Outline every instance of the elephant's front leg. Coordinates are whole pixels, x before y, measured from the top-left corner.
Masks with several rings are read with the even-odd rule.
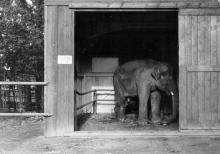
[[[120,121],[123,122],[125,121],[125,107],[126,106],[123,105],[115,107],[116,118]]]
[[[150,98],[151,96],[151,108],[152,116],[151,121],[154,123],[159,123],[161,121],[160,114],[160,108],[161,94],[157,91],[156,90],[152,92]]]
[[[143,125],[144,126],[148,124],[148,101],[150,92],[150,88],[148,86],[144,86],[143,84],[138,87],[139,105],[139,110],[138,123],[139,125]]]

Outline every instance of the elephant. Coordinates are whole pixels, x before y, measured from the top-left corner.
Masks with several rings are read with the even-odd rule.
[[[125,110],[126,98],[130,96],[138,96],[139,99],[138,124],[143,126],[148,124],[148,100],[150,96],[151,92],[152,92],[158,89],[165,91],[168,95],[172,94],[172,115],[168,116],[167,122],[173,122],[177,118],[178,106],[178,90],[173,77],[173,69],[171,65],[167,63],[163,62],[159,62],[151,59],[144,59],[132,61],[125,63],[117,68],[114,73],[113,78],[113,85],[115,93],[116,104],[114,109],[116,117],[119,121],[123,122],[125,119]]]
[[[161,120],[160,116],[161,117],[162,117],[161,114],[162,113],[160,109],[161,95],[159,91],[158,90],[154,90],[154,91],[150,93],[151,110],[151,119],[152,123],[159,123]]]

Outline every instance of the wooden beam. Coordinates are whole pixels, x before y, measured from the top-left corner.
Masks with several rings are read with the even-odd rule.
[[[49,84],[49,82],[0,82],[0,85],[39,85],[48,86]]]
[[[123,137],[127,138],[134,137],[156,137],[194,137],[202,137],[206,136],[211,137],[220,137],[220,132],[192,132],[186,131],[188,132],[170,131],[131,131],[79,131],[75,132],[67,132],[62,135],[66,137],[77,138],[119,138]],[[219,129],[218,131],[220,131]]]
[[[87,91],[83,93],[81,93],[75,90],[75,93],[79,95],[83,95],[88,94],[94,92],[96,92],[96,90]]]
[[[60,1],[62,0],[55,0],[49,1],[51,0],[45,0],[45,5],[48,6],[67,6],[71,3],[73,2],[70,0]]]
[[[122,2],[121,8],[146,8],[146,3],[140,2],[124,2],[123,4]]]
[[[158,8],[177,8],[177,3],[173,2],[161,2],[163,3],[159,3]]]
[[[202,9],[180,9],[179,11],[179,15],[183,16],[194,15],[198,16],[211,15],[220,15],[220,9],[218,8],[219,9],[214,8],[210,8],[204,9],[200,8]],[[218,7],[220,7],[219,5]]]
[[[94,102],[96,101],[94,100],[92,101],[91,101],[78,107],[76,107],[76,110],[78,110],[88,105],[93,103]]]
[[[135,2],[131,0],[129,0],[121,2],[120,1],[118,2],[111,0],[105,0],[99,1],[93,0],[95,1],[91,1],[69,0],[46,0],[45,3],[46,6],[53,6],[57,5],[64,6],[70,6],[70,8],[211,8],[215,7],[216,8],[220,6],[218,0],[213,1],[207,0],[195,0],[191,2],[190,2],[187,0],[162,0],[164,1],[159,0],[155,0],[139,1]]]
[[[84,76],[89,77],[113,77],[113,73],[77,73],[77,76],[84,77]]]
[[[115,101],[117,100],[109,99],[98,99],[95,101]],[[103,105],[104,105],[104,104],[103,103]]]
[[[52,116],[52,113],[0,113],[0,116],[43,116],[47,117]]]
[[[108,8],[109,3],[101,2],[76,2],[74,3],[70,3],[69,6],[71,8]]]
[[[208,2],[204,3],[198,2],[188,2],[180,1],[154,2],[156,1],[148,2],[122,2],[124,3],[116,2],[81,2],[77,1],[75,2],[68,0],[70,1],[62,1],[57,0],[53,1],[46,1],[45,4],[47,6],[69,6],[70,8],[77,9],[113,9],[117,8],[130,9],[134,8],[136,9],[155,8],[219,8],[220,6],[220,4],[217,2]]]
[[[58,9],[57,5],[52,7],[45,7],[45,17],[46,15],[45,22],[45,29],[46,33],[45,38],[45,48],[44,57],[45,62],[44,65],[45,69],[44,76],[44,81],[50,81],[50,86],[46,86],[44,92],[44,111],[48,113],[53,113],[53,116],[49,117],[45,117],[44,134],[46,136],[57,136],[56,131],[56,117],[57,109],[56,105],[58,96],[57,95],[57,89],[56,84],[57,80],[56,76],[57,72],[57,65],[58,41],[58,13]]]
[[[220,67],[218,66],[187,66],[187,71],[192,72],[220,72]]]
[[[97,105],[110,105],[115,106],[117,104],[113,103],[97,103]]]
[[[111,94],[107,93],[96,93],[96,95],[115,95],[115,93],[109,93]]]

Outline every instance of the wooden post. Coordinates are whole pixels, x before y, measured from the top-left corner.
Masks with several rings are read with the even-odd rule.
[[[97,96],[96,91],[94,91],[93,100],[94,98],[93,107],[93,114],[97,114],[97,103],[96,99],[97,101]]]
[[[77,131],[77,109],[75,108],[77,108],[76,104],[77,106],[76,99],[77,101],[76,96],[76,90],[74,93],[74,131]]]

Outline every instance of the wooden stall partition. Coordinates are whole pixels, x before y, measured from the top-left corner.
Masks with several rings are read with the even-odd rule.
[[[220,80],[219,82],[220,74],[220,44],[219,46],[220,38],[220,9],[181,9],[179,12],[179,48],[180,84],[180,104],[179,108],[180,114],[180,131],[191,130],[203,131],[206,130],[220,130],[220,115],[219,117],[220,110],[219,106],[220,86]]]
[[[112,91],[98,91],[97,94],[97,99],[102,101],[97,101],[97,113],[112,113],[114,112],[115,102],[116,101],[112,101],[115,99],[113,94],[115,93]],[[87,90],[100,89],[105,90],[103,89],[110,90],[108,89],[113,89],[113,77],[98,76],[94,77],[90,76],[91,77],[87,77],[87,87],[86,85]],[[92,112],[92,104],[91,106],[87,106],[87,112]],[[87,100],[92,100],[93,98],[93,96],[92,95],[88,95],[87,98]]]
[[[74,131],[74,68],[74,20],[74,12],[70,10],[68,6],[45,6],[45,17],[46,15],[45,25],[45,81],[50,82],[50,86],[45,88],[45,112],[53,113],[53,116],[45,118],[45,136],[62,136],[64,132],[70,131]]]

